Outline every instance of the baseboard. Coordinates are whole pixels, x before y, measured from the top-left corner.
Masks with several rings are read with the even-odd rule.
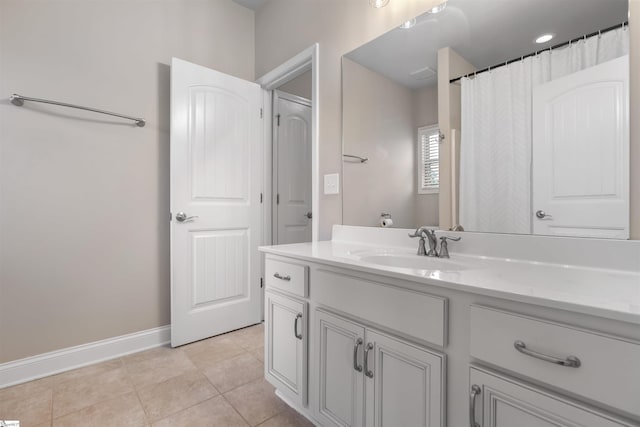
[[[85,366],[133,353],[164,345],[170,342],[170,325],[160,327],[67,348],[5,363],[0,364],[0,388],[6,387]]]

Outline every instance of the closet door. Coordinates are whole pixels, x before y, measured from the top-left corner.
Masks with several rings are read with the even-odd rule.
[[[364,339],[364,327],[319,310],[316,313],[315,331],[317,334],[319,354],[318,363],[319,392],[315,415],[323,426],[350,426],[359,427],[363,426],[364,410],[363,393],[364,395],[363,366],[362,362]]]
[[[445,407],[444,356],[413,345],[405,341],[367,330],[366,336],[364,370],[366,382],[366,425],[378,427],[410,426],[415,427],[428,427],[445,426]]]

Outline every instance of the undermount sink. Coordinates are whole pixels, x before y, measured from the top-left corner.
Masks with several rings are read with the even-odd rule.
[[[384,266],[416,270],[445,271],[458,271],[476,268],[478,266],[472,266],[467,263],[458,262],[450,259],[444,259],[432,257],[420,256],[413,254],[387,253],[375,253],[373,254],[363,254],[358,257],[360,261]]]

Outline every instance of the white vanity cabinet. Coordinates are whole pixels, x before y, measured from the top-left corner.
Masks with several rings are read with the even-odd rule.
[[[429,351],[400,339],[375,331],[360,324],[321,310],[316,310],[314,327],[317,341],[319,393],[315,416],[324,426],[444,426],[444,355]]]
[[[559,396],[504,376],[473,367],[470,369],[469,422],[470,427],[610,427],[633,426],[623,421],[617,420],[603,413]]]
[[[265,378],[294,404],[303,407],[307,407],[308,397],[308,344],[309,340],[308,325],[309,316],[308,311],[309,303],[304,299],[308,292],[308,266],[299,263],[268,259],[266,263],[265,320]]]
[[[307,368],[308,364],[307,349],[308,332],[307,325],[308,314],[307,310],[308,304],[289,297],[266,291],[265,295],[266,341],[265,378],[277,388],[286,392],[287,396],[299,405],[307,406]]]

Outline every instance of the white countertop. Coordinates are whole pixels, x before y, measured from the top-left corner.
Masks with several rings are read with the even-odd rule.
[[[516,260],[505,258],[481,256],[453,252],[453,243],[450,247],[451,258],[449,262],[436,259],[440,264],[440,270],[402,268],[382,265],[361,260],[363,255],[376,256],[396,255],[403,257],[415,257],[415,249],[341,241],[323,241],[319,242],[260,247],[262,252],[389,277],[440,287],[587,314],[617,320],[640,324],[640,272],[634,271],[557,264],[548,262]]]

